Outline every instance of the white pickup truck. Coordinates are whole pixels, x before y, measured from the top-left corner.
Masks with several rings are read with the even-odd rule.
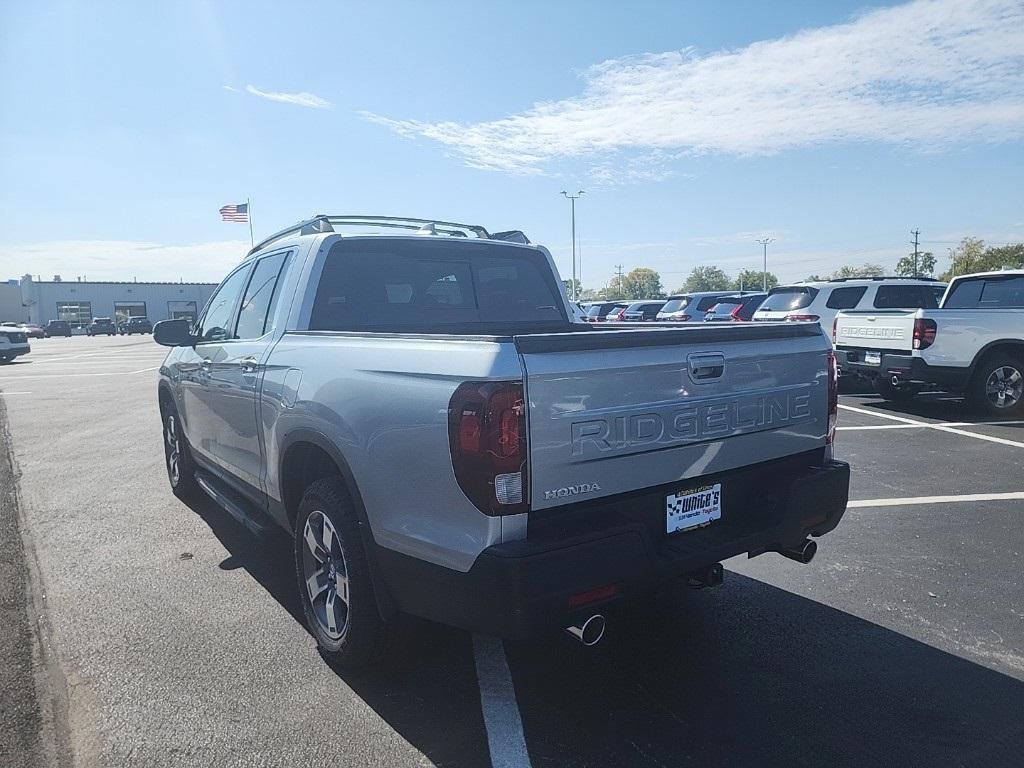
[[[992,416],[1007,416],[1024,414],[1024,270],[1005,270],[954,277],[937,309],[877,311],[845,311],[838,314],[832,331],[840,373],[871,378],[882,397],[896,400],[909,398],[928,387],[965,395],[974,406]]]

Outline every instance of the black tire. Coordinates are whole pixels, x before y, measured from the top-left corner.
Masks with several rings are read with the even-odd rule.
[[[997,418],[1005,418],[1024,414],[1024,360],[1004,353],[996,353],[987,357],[977,366],[968,388],[967,395],[970,405],[985,414]]]
[[[172,491],[177,497],[185,501],[195,498],[199,490],[195,477],[194,468],[189,445],[181,427],[180,418],[173,404],[168,403],[161,410],[163,423],[162,432],[165,456],[165,465]]]
[[[894,386],[890,380],[878,375],[875,380],[875,390],[883,399],[894,402],[908,402],[914,398],[921,390],[919,386],[911,384],[902,384],[898,386]]]
[[[395,641],[395,624],[382,618],[377,606],[373,582],[354,507],[342,484],[335,477],[314,481],[303,493],[296,520],[294,553],[299,595],[308,627],[317,641],[322,654],[328,662],[344,669],[355,669],[379,666],[386,658]],[[313,580],[313,586],[307,586],[307,579]]]

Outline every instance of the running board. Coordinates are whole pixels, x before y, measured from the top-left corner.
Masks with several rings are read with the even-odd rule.
[[[262,514],[255,510],[251,509],[252,505],[218,479],[206,471],[197,469],[195,473],[195,478],[198,485],[206,494],[239,523],[255,535],[259,536],[265,533],[270,526],[269,521],[265,521]]]

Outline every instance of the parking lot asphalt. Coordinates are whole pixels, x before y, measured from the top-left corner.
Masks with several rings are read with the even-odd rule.
[[[983,424],[957,400],[932,394],[899,407],[866,393],[843,395],[837,454],[853,465],[850,509],[838,530],[819,541],[818,557],[806,567],[774,555],[729,560],[724,586],[696,591],[680,585],[651,603],[610,613],[607,639],[590,650],[563,636],[503,643],[423,622],[411,622],[395,666],[379,676],[339,674],[324,663],[300,620],[286,535],[255,539],[210,501],[187,506],[170,494],[164,470],[154,382],[163,351],[149,337],[34,340],[32,354],[0,369],[0,419],[7,419],[15,477],[29,594],[4,594],[0,649],[24,667],[33,657],[23,649],[31,629],[41,649],[15,689],[12,675],[0,676],[5,705],[0,755],[20,750],[25,765],[52,763],[40,746],[39,729],[78,765],[665,766],[1018,766],[1024,759],[1024,525],[1024,423]],[[6,718],[8,701],[22,703],[21,716]],[[42,680],[33,704],[27,680]],[[25,565],[2,548],[4,565]]]

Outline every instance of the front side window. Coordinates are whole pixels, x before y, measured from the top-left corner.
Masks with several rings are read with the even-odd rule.
[[[242,339],[257,339],[265,333],[277,302],[279,278],[288,253],[279,253],[260,259],[252,273],[240,307],[235,337]]]
[[[251,265],[247,265],[234,272],[226,278],[212,296],[203,316],[198,334],[202,342],[210,342],[223,341],[231,338],[230,327],[235,308],[243,290]]]

